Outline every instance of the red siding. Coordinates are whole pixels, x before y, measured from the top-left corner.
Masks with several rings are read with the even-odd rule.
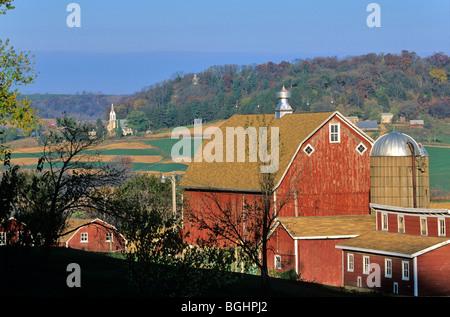
[[[344,240],[342,239],[326,239],[322,240],[298,240],[300,280],[335,286],[342,286],[342,253],[340,249],[336,249],[335,245]]]
[[[450,296],[450,245],[446,245],[435,250],[426,253],[418,257],[417,263],[418,287],[418,296]]]
[[[7,220],[0,224],[0,232],[5,232],[6,234],[6,244],[9,245],[14,244],[20,242],[19,239],[19,232],[20,232],[25,235],[29,234],[26,229],[26,226],[20,223],[16,220],[13,218],[11,218]]]
[[[441,215],[435,216],[427,216],[423,214],[414,214],[410,215],[406,214],[402,214],[404,218],[404,226],[405,234],[416,235],[421,235],[421,218],[425,217],[427,221],[427,236],[434,237],[439,237],[439,227],[438,218],[445,218],[445,229],[446,227],[445,236],[450,238],[450,217]],[[388,222],[388,232],[398,233],[398,213],[392,212],[387,212]],[[382,230],[382,212],[378,211],[377,214],[377,230]]]
[[[366,254],[350,251],[344,251],[343,254],[344,281],[344,285],[347,286],[367,288],[378,291],[382,291],[388,293],[393,293],[394,282],[398,283],[398,294],[410,296],[414,296],[414,288],[413,261],[409,259],[371,254]],[[363,256],[369,256],[369,262],[372,264],[378,264],[380,269],[380,287],[375,286],[369,287],[368,282],[368,278],[370,277],[369,281],[374,282],[373,275],[363,273]],[[409,280],[402,280],[402,261],[408,261],[409,265]],[[385,277],[385,259],[391,259],[392,263],[392,277]],[[348,264],[347,262],[349,253],[354,255],[354,269],[352,273],[347,270]],[[358,285],[358,276],[361,280],[361,285]]]
[[[244,199],[246,203],[250,204],[255,201],[259,197],[254,195],[248,194],[224,192],[207,192],[191,190],[186,190],[184,193],[185,208],[184,213],[184,223],[185,231],[189,233],[187,240],[188,243],[195,244],[198,239],[208,239],[209,231],[203,228],[200,228],[196,222],[191,220],[191,215],[200,216],[200,215],[205,219],[213,219],[217,223],[223,220],[224,216],[224,211],[231,211],[232,218],[230,218],[241,233],[245,230],[245,225],[249,226],[251,219],[246,219],[244,224],[242,220],[243,213]],[[232,246],[229,241],[219,238],[218,243],[222,246]]]
[[[295,270],[295,252],[294,241],[284,229],[279,225],[276,230],[272,234],[268,242],[268,265],[269,271],[273,269],[276,273],[285,272],[292,270]],[[281,256],[281,269],[275,268],[275,255]]]
[[[303,216],[356,215],[369,213],[370,165],[370,160],[369,156],[371,145],[368,141],[358,134],[344,122],[337,117],[334,117],[304,143],[294,160],[292,165],[277,192],[277,199],[283,197],[284,193],[291,192],[295,186],[298,196],[297,203],[298,207],[297,216]],[[340,123],[340,143],[329,143],[329,129],[330,123]],[[296,216],[294,203],[285,206],[280,216]],[[309,156],[302,150],[309,144],[314,148],[314,152]],[[362,142],[367,149],[362,155],[355,149]]]
[[[336,249],[334,246],[345,239],[326,239],[318,240],[297,240],[298,267],[297,270],[300,280],[336,286],[342,286],[342,254],[340,249]],[[296,261],[295,256],[295,241],[286,231],[282,226],[278,226],[276,230],[271,234],[268,244],[269,248],[268,257],[268,264],[269,270],[273,270],[276,272],[286,272],[291,270],[295,270]],[[281,255],[281,269],[275,268],[275,255]]]

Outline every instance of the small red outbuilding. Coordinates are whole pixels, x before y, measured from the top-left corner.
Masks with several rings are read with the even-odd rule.
[[[59,239],[58,244],[59,246],[95,252],[125,252],[127,243],[126,239],[117,231],[115,227],[99,219],[69,219],[64,235]]]
[[[281,217],[277,219],[277,223],[269,238],[268,253],[268,267],[279,273],[294,270],[300,280],[336,286],[343,286],[342,281],[341,250],[336,249],[334,245],[374,229],[375,225],[375,217],[371,215],[354,216],[333,216],[311,217]]]

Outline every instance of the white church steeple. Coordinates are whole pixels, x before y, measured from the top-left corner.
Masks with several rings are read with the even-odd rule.
[[[116,113],[115,113],[113,104],[111,104],[111,109],[109,117],[108,132],[112,133],[116,128]]]

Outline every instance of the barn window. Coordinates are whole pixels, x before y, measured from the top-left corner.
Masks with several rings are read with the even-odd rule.
[[[398,233],[405,233],[404,220],[404,216],[402,215],[398,215]]]
[[[6,245],[6,232],[0,232],[0,245]]]
[[[392,276],[392,260],[390,259],[385,259],[385,277],[387,278],[391,278]]]
[[[387,231],[388,229],[388,217],[387,213],[382,213],[381,218],[382,216],[382,224],[381,222],[382,228],[380,229]]]
[[[357,151],[362,155],[367,149],[367,147],[362,143],[360,143],[356,148]]]
[[[281,269],[281,256],[279,255],[275,255],[275,269]]]
[[[340,128],[339,124],[330,124],[330,143],[339,143],[340,141]]]
[[[112,242],[113,240],[113,236],[112,232],[107,232],[106,235],[106,242]]]
[[[439,232],[439,236],[444,236],[446,235],[445,228],[445,220],[444,218],[440,218],[438,219],[438,223],[439,229],[438,227]]]
[[[426,217],[421,217],[420,220],[421,235],[425,235],[426,237],[427,233],[427,221]]]
[[[88,233],[84,232],[82,233],[81,234],[81,238],[80,242],[88,242]]]
[[[348,254],[347,255],[347,271],[349,272],[353,272],[354,270],[354,255],[350,253]]]
[[[309,144],[302,150],[309,156],[314,152],[314,148]]]
[[[369,256],[363,256],[363,274],[369,274],[370,272],[370,263]]]
[[[402,261],[402,280],[409,280],[409,275],[410,277],[409,270],[409,262],[407,261]]]

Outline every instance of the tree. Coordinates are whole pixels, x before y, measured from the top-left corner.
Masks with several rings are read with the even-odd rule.
[[[219,286],[234,280],[227,273],[232,257],[230,251],[211,248],[190,248],[185,241],[186,232],[182,230],[181,218],[173,216],[171,201],[171,185],[166,183],[161,183],[160,179],[151,175],[141,174],[136,174],[126,183],[115,189],[110,198],[107,210],[109,214],[113,213],[120,220],[118,225],[131,247],[126,256],[129,269],[129,277],[140,293],[155,296],[189,296],[198,295],[210,286]],[[181,213],[181,198],[177,204],[177,210]]]
[[[9,44],[9,40],[4,41],[0,40],[0,125],[11,125],[17,128],[22,129],[28,133],[36,127],[38,120],[35,110],[31,106],[30,101],[25,98],[21,97],[17,87],[32,83],[36,77],[36,73],[33,67],[34,63],[25,52],[18,52]],[[13,9],[12,0],[0,0],[0,15],[5,14],[7,10]],[[0,144],[0,161],[7,161],[10,153],[10,149],[2,144]],[[2,138],[3,131],[0,131],[0,141]]]
[[[60,129],[50,130],[47,135],[43,138],[42,151],[36,170],[29,172],[16,170],[17,173],[10,173],[9,183],[21,185],[5,190],[12,190],[16,193],[11,210],[18,221],[26,224],[33,237],[33,244],[44,246],[44,250],[48,251],[50,247],[55,245],[58,239],[63,234],[67,220],[73,213],[88,208],[93,208],[97,207],[96,192],[104,187],[119,184],[123,181],[123,170],[119,165],[103,164],[98,158],[96,152],[91,155],[90,151],[103,140],[90,134],[95,125],[77,123],[74,118],[63,117],[57,119]],[[3,191],[0,196],[4,195]]]
[[[130,113],[126,118],[127,122],[131,128],[136,130],[139,131],[146,131],[149,127],[150,122],[148,118],[142,111],[136,110]]]
[[[104,126],[100,118],[98,118],[96,124],[96,138],[98,139],[102,139],[106,136],[107,132],[107,131]]]
[[[293,200],[295,191],[301,172],[292,173],[292,176],[287,176],[285,181],[289,183],[288,192],[277,190],[275,202],[275,183],[276,171],[268,169],[263,172],[260,167],[267,167],[268,160],[263,156],[257,156],[255,164],[259,188],[257,193],[243,197],[242,201],[234,196],[230,199],[224,198],[229,196],[221,196],[221,193],[214,190],[204,192],[198,200],[191,204],[186,196],[185,219],[187,226],[191,226],[204,235],[196,240],[199,245],[217,244],[224,248],[236,247],[242,262],[252,266],[254,265],[260,270],[262,286],[265,290],[270,287],[267,256],[268,252],[268,238],[277,218],[285,205]],[[267,142],[266,146],[272,150],[271,155],[278,154],[280,150],[278,142],[274,139]],[[267,127],[271,125],[264,119],[258,123],[261,127]],[[291,167],[296,170],[301,167]]]

